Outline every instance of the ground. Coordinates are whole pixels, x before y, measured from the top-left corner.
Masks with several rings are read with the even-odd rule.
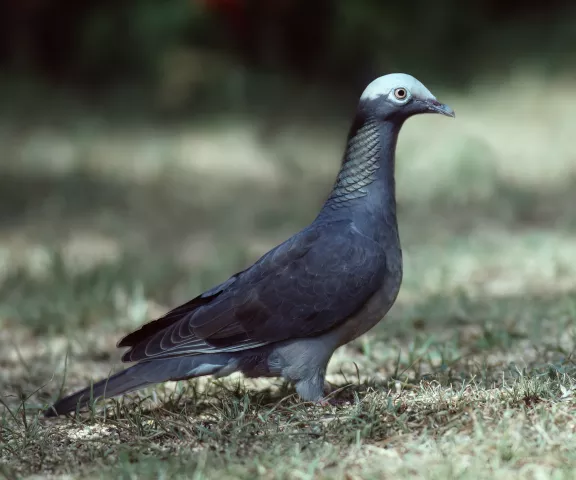
[[[263,141],[257,122],[226,122],[201,129],[197,125],[112,127],[101,119],[71,123],[64,121],[0,122],[0,138],[4,157],[0,179],[0,401],[0,472],[9,478],[224,478],[305,479],[430,478],[511,479],[572,478],[576,463],[576,389],[573,353],[576,343],[576,166],[573,145],[575,91],[569,82],[519,78],[506,85],[492,84],[459,94],[434,92],[457,111],[456,121],[432,116],[412,119],[401,133],[397,165],[400,228],[405,258],[405,280],[395,308],[373,331],[338,351],[329,367],[332,395],[344,404],[324,407],[299,402],[292,387],[277,380],[247,380],[239,376],[164,384],[65,418],[45,419],[38,412],[62,392],[68,393],[119,368],[120,352],[114,346],[119,337],[244,267],[312,219],[335,176],[346,127],[340,123],[322,127],[295,122]]]

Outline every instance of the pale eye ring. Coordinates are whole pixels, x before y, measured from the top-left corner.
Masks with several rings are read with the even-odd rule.
[[[402,101],[406,99],[408,95],[408,93],[406,89],[402,87],[398,88],[397,87],[394,91],[394,95],[398,100],[402,100]]]

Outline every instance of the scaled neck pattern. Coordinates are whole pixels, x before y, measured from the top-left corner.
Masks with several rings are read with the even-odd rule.
[[[391,210],[395,211],[394,157],[398,130],[393,124],[386,124],[373,117],[367,117],[355,132],[353,127],[350,133],[347,148],[344,156],[343,163],[332,192],[326,202],[324,209],[337,210],[357,204],[357,200],[367,196],[372,193],[370,201],[388,205]]]

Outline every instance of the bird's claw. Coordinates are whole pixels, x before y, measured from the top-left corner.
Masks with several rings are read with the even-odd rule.
[[[337,407],[344,406],[350,403],[348,400],[333,398],[325,398],[327,397],[320,399],[317,403],[318,405],[322,407],[335,406]]]

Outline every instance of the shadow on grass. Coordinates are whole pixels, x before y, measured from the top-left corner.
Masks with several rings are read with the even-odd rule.
[[[279,228],[296,230],[313,219],[311,205],[320,207],[322,194],[307,192],[302,186],[265,184],[252,182],[218,183],[212,178],[161,178],[153,182],[139,183],[100,176],[90,172],[78,171],[64,175],[6,172],[0,173],[0,230],[6,232],[16,228],[25,227],[38,234],[57,239],[75,229],[88,228],[129,240],[145,234],[152,245],[177,243],[188,235],[202,233],[209,229],[218,234],[234,234],[265,235]]]
[[[497,177],[493,179],[493,195],[482,199],[466,198],[454,201],[449,188],[439,194],[429,203],[422,204],[416,199],[400,206],[400,214],[405,213],[409,218],[416,212],[429,212],[432,217],[448,228],[452,226],[455,231],[468,231],[478,224],[493,224],[505,229],[510,229],[526,227],[556,228],[572,230],[576,229],[576,211],[573,207],[576,203],[576,178],[571,176],[552,186],[538,188],[514,183]],[[475,179],[471,178],[463,181],[472,183]]]
[[[276,184],[253,181],[222,182],[215,178],[163,178],[144,184],[99,176],[91,172],[77,171],[64,175],[10,172],[0,174],[0,231],[23,227],[41,237],[57,239],[74,229],[85,228],[127,239],[148,240],[151,245],[174,245],[187,236],[209,231],[219,235],[277,236],[278,232],[288,235],[304,226],[313,219],[330,187],[331,180],[310,183],[287,174]],[[469,232],[479,225],[491,224],[506,229],[533,226],[574,230],[576,226],[576,179],[569,178],[555,188],[533,189],[495,179],[494,196],[484,199],[466,199],[455,202],[448,190],[429,201],[413,198],[399,202],[399,221],[418,235],[427,235],[427,230],[440,229]]]

